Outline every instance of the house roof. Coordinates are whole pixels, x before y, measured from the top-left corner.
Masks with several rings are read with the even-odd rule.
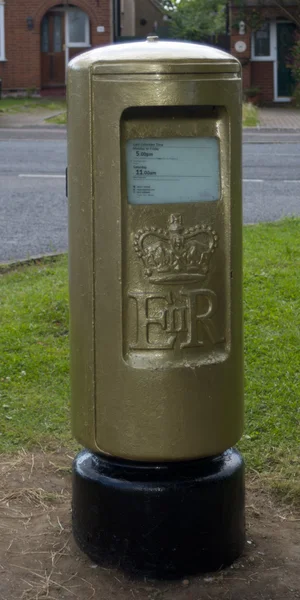
[[[165,12],[162,4],[160,1],[161,0],[150,0],[151,3],[158,9],[163,13]]]

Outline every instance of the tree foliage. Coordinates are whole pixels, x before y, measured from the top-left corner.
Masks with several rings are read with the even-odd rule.
[[[300,39],[297,41],[292,49],[291,54],[291,67],[290,67],[294,78],[297,84],[300,84]]]
[[[172,18],[171,23],[171,35],[177,38],[186,39],[194,41],[198,41],[212,35],[217,35],[224,32],[226,27],[226,0],[167,0],[163,3],[167,12]]]
[[[300,39],[298,39],[293,47],[291,51],[290,64],[289,66],[291,70],[295,83],[295,89],[293,95],[296,107],[300,108]]]

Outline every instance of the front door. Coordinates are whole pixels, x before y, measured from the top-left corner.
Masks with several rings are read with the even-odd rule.
[[[42,87],[48,87],[65,86],[65,12],[52,10],[45,15],[41,24],[41,39],[42,83]]]
[[[291,70],[287,65],[289,58],[291,49],[295,42],[295,32],[296,26],[292,23],[277,23],[277,94],[278,98],[290,98],[293,93],[295,83],[292,76]]]

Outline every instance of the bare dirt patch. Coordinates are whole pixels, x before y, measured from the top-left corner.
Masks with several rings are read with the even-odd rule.
[[[231,567],[221,572],[203,575],[176,582],[161,582],[145,579],[135,580],[118,571],[94,565],[77,549],[72,539],[70,503],[71,497],[71,468],[72,456],[61,450],[50,454],[32,454],[22,453],[13,457],[2,456],[0,462],[1,485],[0,500],[0,600],[67,600],[71,599],[88,600],[93,598],[101,600],[216,600],[292,600],[300,598],[300,515],[274,503],[267,493],[259,489],[259,483],[249,482],[247,504],[247,541],[244,556]]]

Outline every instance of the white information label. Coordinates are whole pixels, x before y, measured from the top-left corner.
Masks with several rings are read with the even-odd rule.
[[[219,144],[217,138],[208,138],[181,137],[179,138],[150,138],[144,139],[140,138],[128,140],[126,149],[127,159],[127,181],[128,203],[133,204],[155,204],[184,203],[219,200],[220,194]]]

